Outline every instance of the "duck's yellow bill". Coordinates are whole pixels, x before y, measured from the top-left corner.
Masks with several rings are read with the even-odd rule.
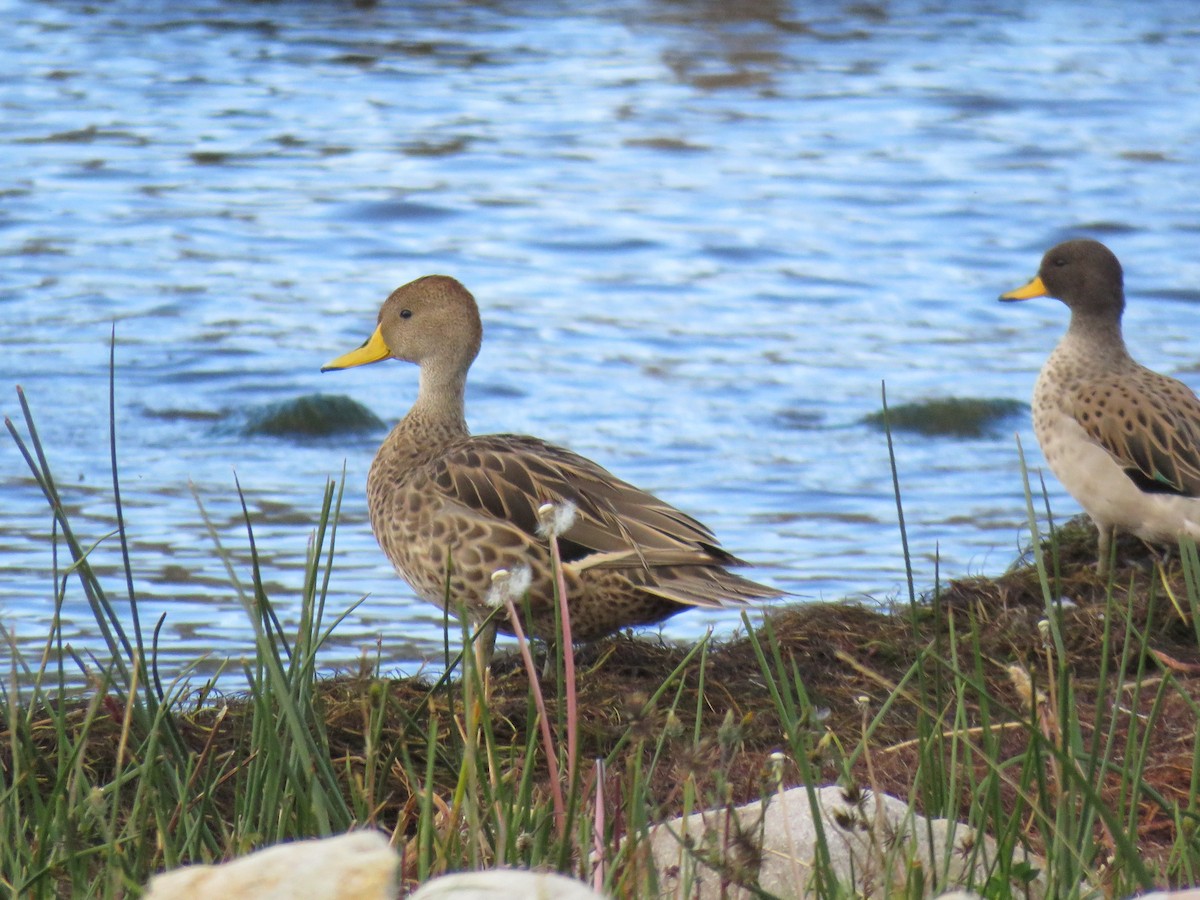
[[[1002,294],[999,299],[1002,301],[1012,301],[1028,299],[1036,297],[1045,296],[1047,291],[1041,277],[1037,276],[1027,284],[1014,290]]]
[[[337,370],[374,363],[390,357],[391,352],[384,340],[381,332],[381,328],[377,327],[371,337],[359,348],[343,355],[322,366],[321,371]]]

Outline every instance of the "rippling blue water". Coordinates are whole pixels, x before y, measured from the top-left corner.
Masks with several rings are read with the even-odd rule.
[[[892,404],[938,395],[1024,398],[1067,318],[1053,300],[1002,308],[994,297],[1029,277],[1049,244],[1080,232],[1106,240],[1126,264],[1130,348],[1146,363],[1196,384],[1200,133],[1200,8],[1181,3],[838,3],[637,1],[594,3],[94,3],[7,1],[0,53],[0,410],[15,415],[15,384],[25,387],[80,536],[93,542],[114,527],[107,450],[107,342],[115,322],[122,484],[144,622],[164,611],[167,659],[246,654],[253,638],[188,487],[192,483],[247,580],[247,545],[233,488],[235,471],[246,493],[271,595],[292,616],[324,480],[348,473],[330,602],[336,610],[370,596],[336,633],[325,662],[341,666],[381,639],[385,665],[413,666],[441,641],[439,619],[394,576],[368,531],[361,485],[380,436],[309,442],[242,438],[222,424],[233,412],[318,391],[351,395],[393,421],[415,396],[416,371],[396,363],[322,377],[319,365],[367,337],[379,302],[394,286],[431,271],[456,275],[477,294],[488,332],[469,389],[469,418],[475,431],[527,431],[570,446],[702,518],[765,579],[807,598],[892,597],[906,589],[885,441],[857,420],[878,408],[883,380]],[[897,435],[897,459],[919,589],[944,576],[1003,570],[1023,539],[1024,503],[1015,438],[1003,433],[972,442]],[[28,648],[46,633],[53,607],[46,508],[10,441],[0,451],[0,621]],[[72,584],[62,614],[77,647],[97,644],[86,603]],[[734,627],[737,617],[686,614],[665,627],[674,638]],[[93,556],[120,594],[117,544],[108,539]],[[1041,463],[1027,422],[1015,423],[1033,464]],[[1077,509],[1051,482],[1056,515]]]

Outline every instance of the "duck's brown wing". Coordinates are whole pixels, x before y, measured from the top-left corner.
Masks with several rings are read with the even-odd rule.
[[[1075,418],[1093,440],[1105,448],[1143,491],[1200,497],[1200,401],[1186,385],[1177,380],[1143,368],[1132,376],[1126,375],[1099,380],[1080,391],[1073,408]]]
[[[432,482],[449,500],[482,514],[501,519],[531,535],[538,535],[540,523],[537,510],[545,504],[571,504],[574,516],[560,536],[565,558],[576,561],[595,555],[594,565],[743,564],[720,547],[713,533],[699,521],[649,493],[623,481],[595,463],[568,450],[532,437],[502,434],[470,437],[450,446],[431,467]]]

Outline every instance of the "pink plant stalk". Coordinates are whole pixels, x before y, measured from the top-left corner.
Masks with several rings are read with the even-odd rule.
[[[566,835],[565,807],[557,762],[557,754],[536,667],[513,598],[515,592],[511,583],[512,575],[506,570],[499,570],[492,575],[493,587],[492,602],[503,602],[508,614],[529,679],[539,717],[539,724],[546,757],[557,833],[560,840]]]

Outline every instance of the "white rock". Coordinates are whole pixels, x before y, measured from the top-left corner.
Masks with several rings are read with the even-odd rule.
[[[399,857],[382,834],[372,831],[359,831],[327,839],[299,841],[277,845],[224,864],[188,866],[156,876],[151,880],[144,900],[201,900],[206,897],[227,900],[371,900],[393,900],[398,894]]]
[[[425,883],[409,900],[606,900],[603,896],[582,883],[560,875],[512,869],[495,869],[442,876]]]
[[[814,861],[818,840],[808,789],[795,788],[773,796],[764,810],[760,801],[735,808],[731,818],[724,809],[699,813],[652,827],[650,844],[660,880],[660,898],[748,900],[754,894],[738,886],[740,882],[786,899],[818,896],[818,871]],[[965,885],[973,871],[981,884],[997,855],[993,838],[976,835],[969,826],[944,819],[929,820],[912,812],[901,799],[863,791],[856,804],[849,802],[840,786],[813,789],[832,874],[839,884],[865,896],[916,896],[912,886],[922,885],[924,897]],[[1046,891],[1041,874],[1029,886],[1029,898],[1041,898]],[[1029,856],[1027,863],[1036,870],[1045,869],[1041,861]],[[831,895],[828,885],[819,894]]]

